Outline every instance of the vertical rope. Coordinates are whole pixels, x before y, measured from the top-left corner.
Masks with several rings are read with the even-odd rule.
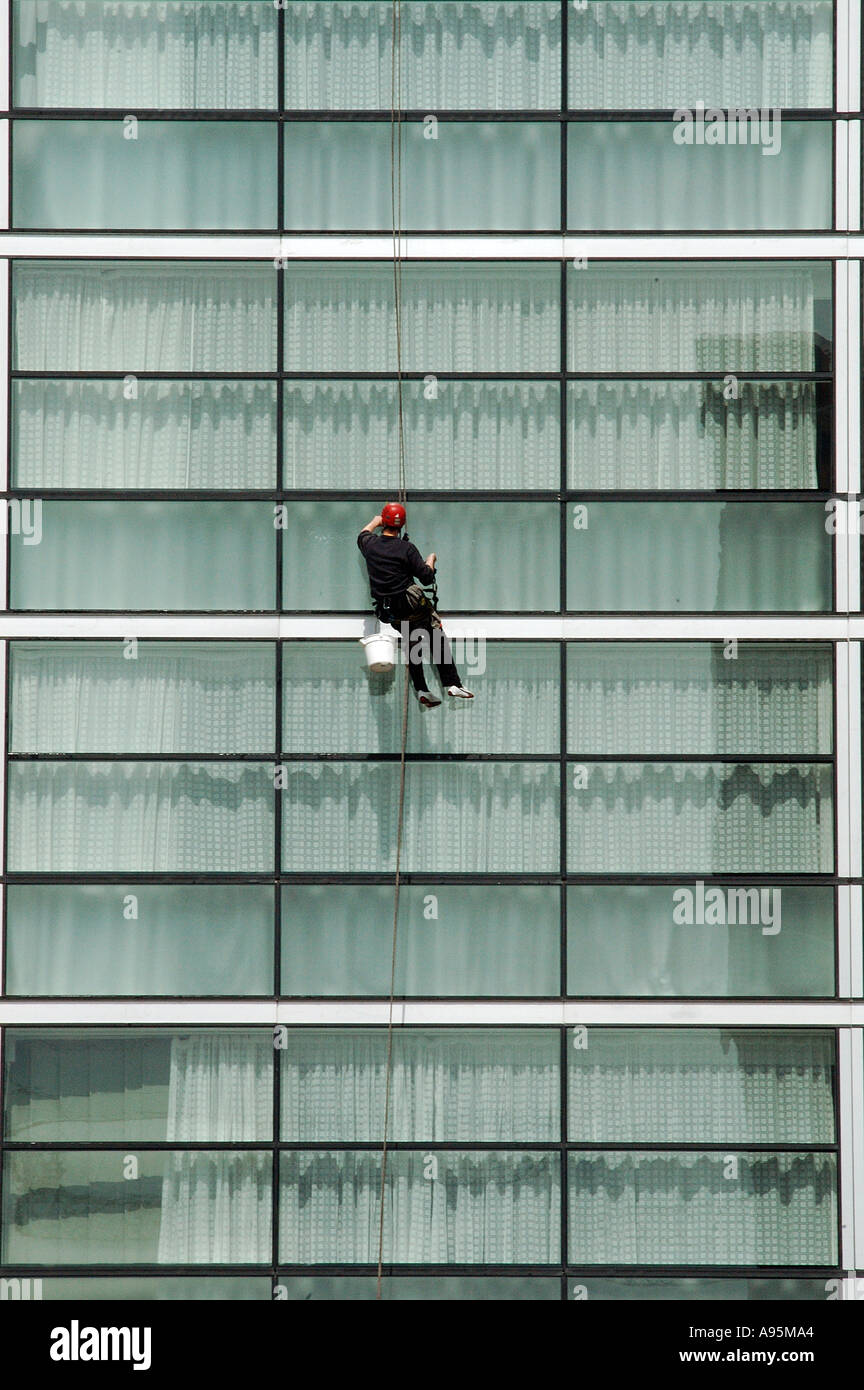
[[[402,147],[401,0],[392,0],[391,84],[391,200],[397,389],[398,441],[398,497],[403,506],[406,502],[401,319],[402,299]],[[395,998],[402,843],[403,838],[407,735],[409,703],[409,678],[407,664],[403,672],[403,699],[397,825],[390,977],[385,1074],[385,1089],[380,1188],[376,1300],[381,1301],[382,1291],[385,1209],[392,1075],[394,1002]]]

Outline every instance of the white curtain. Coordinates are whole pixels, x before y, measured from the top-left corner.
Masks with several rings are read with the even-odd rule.
[[[17,104],[26,107],[116,107],[180,109],[272,108],[276,105],[277,51],[277,12],[270,0],[219,0],[214,4],[192,0],[35,0],[14,4],[15,28],[14,66]]]
[[[738,1176],[724,1177],[724,1153],[639,1153],[571,1154],[568,1177],[570,1256],[574,1263],[670,1265],[832,1265],[836,1260],[837,1194],[836,1157],[832,1154],[736,1154]]]
[[[192,642],[143,642],[137,645],[134,658],[128,658],[124,642],[15,643],[11,659],[10,750],[29,753],[271,753],[274,747],[275,649],[269,644]]]
[[[553,0],[455,0],[430,0],[402,5],[401,73],[404,109],[556,109],[560,101],[560,5]],[[392,40],[392,0],[336,0],[332,3],[311,2],[286,5],[285,87],[287,108],[330,109],[389,109],[391,104]]]
[[[580,381],[568,386],[568,444],[570,488],[619,490],[816,489],[817,389],[812,382],[740,383],[738,398],[725,400],[722,382]]]
[[[405,449],[410,462],[412,486],[419,490],[558,490],[560,477],[559,386],[550,382],[438,381],[430,398],[422,382],[403,382]],[[284,434],[284,474],[286,487],[301,489],[379,489],[391,486],[398,427],[395,383],[375,381],[329,382],[288,382],[285,393]]]
[[[834,1041],[829,1033],[780,1032],[707,1029],[599,1029],[589,1029],[586,1048],[567,1047],[569,1139],[580,1142],[627,1143],[834,1143]]]
[[[273,866],[273,764],[82,763],[16,763],[9,766],[9,868],[47,872],[81,871],[202,872],[263,872]]]
[[[558,766],[535,763],[414,763],[408,769],[401,868],[416,872],[557,872],[559,835]],[[365,871],[372,864],[383,873],[394,867],[395,846],[393,834],[398,798],[398,768],[395,764],[329,763],[287,764],[286,790],[283,794],[283,867],[290,872]]]
[[[833,868],[833,805],[831,768],[824,764],[590,764],[586,786],[570,789],[568,803],[569,872],[684,873],[830,873]]]
[[[778,106],[789,108],[830,107],[832,89],[833,17],[831,0],[608,0],[581,8],[571,7],[568,16],[570,106],[583,109],[673,109],[704,100],[709,107]]]
[[[437,1264],[558,1263],[560,1256],[560,1173],[558,1153],[481,1152],[439,1152],[435,1177],[423,1154],[401,1150],[388,1154],[384,1220],[384,1263],[432,1263]],[[280,1201],[280,1258],[286,1262],[357,1264],[377,1260],[382,1156],[377,1152],[283,1153]]]
[[[269,489],[276,485],[275,386],[262,382],[137,382],[131,399],[119,381],[18,381],[13,384],[13,451],[15,484],[18,488],[143,490],[148,489],[211,491]]]
[[[799,756],[831,753],[833,742],[833,680],[831,650],[824,646],[741,643],[731,659],[724,657],[726,649],[709,643],[614,643],[568,643],[568,749],[573,753],[587,753],[791,754]]]
[[[31,262],[18,262],[15,271],[13,323],[16,368],[23,370],[52,371],[269,371],[275,367],[276,323],[276,273],[271,266],[230,263],[124,262]]]
[[[814,353],[814,302],[824,282],[817,269],[759,264],[663,266],[592,264],[568,272],[568,367],[574,371],[716,371],[720,374],[747,371],[814,371],[816,364]]]
[[[393,1141],[556,1142],[560,1139],[560,1053],[558,1035],[554,1030],[460,1029],[398,1030],[393,1036],[389,1136]],[[387,1063],[387,1036],[384,1030],[339,1028],[326,1030],[297,1028],[289,1032],[287,1046],[281,1052],[282,1139],[288,1141],[373,1141],[382,1137]]]

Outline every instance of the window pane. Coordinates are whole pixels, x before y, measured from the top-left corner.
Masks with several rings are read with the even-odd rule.
[[[14,367],[27,371],[231,371],[273,371],[276,361],[276,273],[271,265],[210,262],[200,264],[165,261],[33,261],[14,262],[12,335]]]
[[[736,382],[734,396],[721,381],[573,381],[568,387],[568,430],[569,487],[590,490],[779,490],[830,489],[832,477],[832,407],[829,386],[812,382]]]
[[[114,1264],[266,1263],[270,1259],[271,1187],[272,1161],[269,1153],[240,1151],[138,1152],[138,1178],[125,1178],[123,1151],[63,1151],[10,1153],[4,1159],[2,1258],[9,1263],[56,1266]]]
[[[158,1030],[7,1030],[5,1053],[5,1136],[15,1143],[129,1141],[263,1141],[272,1138],[273,1040],[270,1031],[213,1030],[195,1029],[181,1033]]]
[[[11,644],[11,678],[9,751],[57,753],[267,753],[273,749],[275,706],[275,644],[235,642],[140,642],[132,649],[127,642],[18,642]]]
[[[393,1035],[390,1065],[391,1108],[388,1136],[394,1141],[557,1142],[560,1137],[560,1046],[558,1030],[510,1029],[435,1029],[400,1030]],[[380,1139],[388,1061],[387,1031],[383,1029],[298,1029],[289,1029],[285,1048],[281,1052],[281,1140],[290,1142],[311,1141],[367,1142]]]
[[[568,366],[571,371],[600,372],[716,371],[720,374],[755,371],[829,371],[832,339],[831,272],[829,263],[735,262],[642,263],[590,262],[580,268],[568,267]]]
[[[834,1035],[825,1031],[602,1028],[590,1028],[585,1048],[574,1034],[568,1052],[568,1134],[572,1141],[610,1143],[685,1143],[832,1144],[835,1140],[834,1088],[835,1076]]]
[[[399,940],[395,993],[400,996],[557,996],[559,992],[559,891],[553,885],[459,885],[403,883],[400,889]],[[293,885],[283,888],[281,927],[282,957],[281,994],[292,996],[388,996],[390,989],[393,889],[391,885]]]
[[[65,872],[267,872],[273,862],[273,767],[265,764],[98,762],[45,763],[29,761],[9,764],[9,813],[8,862],[12,871]]]
[[[560,513],[555,503],[412,502],[409,523],[412,540],[425,556],[433,547],[439,557],[441,611],[554,611],[558,609]],[[372,610],[366,567],[355,541],[360,529],[381,504],[379,500],[343,502],[297,501],[286,505],[283,528],[285,557],[282,607],[290,611]]]
[[[698,3],[657,0],[648,5],[635,0],[605,0],[602,4],[570,9],[568,16],[570,105],[576,109],[637,109],[660,110],[703,101],[709,106],[743,107],[776,105],[784,108],[831,107],[832,99],[833,8],[829,0],[758,0],[710,0]]]
[[[402,6],[399,60],[403,109],[455,110],[556,109],[560,100],[560,4],[555,0],[474,0],[470,3],[434,0],[423,4]],[[285,71],[286,103],[289,109],[388,109],[392,106],[393,16],[391,0],[367,0],[362,5],[313,2],[285,6]]]
[[[401,126],[403,228],[410,230],[551,230],[560,226],[560,128],[552,123],[504,121],[443,122],[431,128],[424,121],[408,120]],[[389,230],[393,224],[391,176],[391,121],[301,122],[285,124],[284,226],[290,230]]]
[[[705,121],[621,122],[572,122],[568,128],[568,226],[575,230],[661,230],[828,229],[833,223],[833,127],[830,121],[783,121],[777,108],[743,117],[707,112]]]
[[[204,5],[195,0],[139,0],[106,4],[104,0],[13,0],[13,56],[15,104],[20,107],[117,107],[178,109],[265,108],[276,104],[277,12],[270,0],[224,0]]]
[[[384,1277],[381,1284],[381,1301],[526,1301],[561,1301],[560,1281],[556,1278],[526,1275],[521,1277],[469,1276],[406,1276],[400,1277]],[[373,1276],[342,1277],[326,1276],[297,1277],[280,1275],[279,1284],[285,1289],[288,1301],[332,1300],[337,1301],[355,1300],[374,1301],[377,1297],[377,1279]]]
[[[832,606],[832,539],[827,530],[825,508],[820,502],[604,502],[571,505],[572,519],[568,527],[568,608],[582,612],[626,611],[633,612],[827,612]]]
[[[557,490],[560,482],[560,389],[557,383],[529,381],[437,381],[434,386],[406,379],[402,388],[405,449],[411,461],[412,486],[418,490],[459,491]],[[285,451],[284,486],[301,490],[387,489],[392,486],[392,461],[398,448],[397,385],[390,381],[292,381],[285,384],[284,411]]]
[[[823,1153],[736,1153],[738,1177],[729,1179],[723,1174],[727,1156],[722,1153],[572,1153],[568,1159],[570,1260],[584,1264],[725,1265],[833,1265],[837,1258],[837,1187],[836,1156]]]
[[[776,755],[830,754],[833,746],[833,652],[827,644],[739,643],[733,651],[726,645],[710,643],[568,643],[568,748],[572,754],[731,754]]]
[[[40,996],[247,996],[273,993],[273,887],[250,885],[171,885],[134,883],[125,885],[9,884],[6,894],[7,936],[6,966],[8,994]]]
[[[275,123],[138,120],[132,139],[125,121],[16,120],[12,127],[12,224],[18,228],[81,229],[275,230],[277,223],[276,187],[277,129]]]
[[[20,609],[177,611],[264,610],[273,609],[276,548],[273,507],[267,502],[74,501],[47,500],[32,515],[42,529],[38,542],[22,508],[22,531],[11,536],[11,607]]]
[[[17,380],[12,383],[13,479],[17,488],[212,491],[272,489],[276,480],[276,386],[265,382],[234,382],[136,381],[133,386],[121,381],[73,381]]]
[[[437,1179],[425,1178],[423,1152],[396,1150],[388,1155],[384,1221],[384,1262],[400,1264],[544,1264],[559,1262],[560,1186],[558,1154],[547,1152],[437,1152]],[[377,1259],[381,1185],[379,1152],[282,1153],[280,1208],[280,1260],[289,1263],[373,1264]]]
[[[558,645],[549,643],[487,642],[480,637],[453,642],[454,657],[460,670],[478,697],[473,704],[451,699],[439,712],[435,721],[408,720],[408,751],[430,753],[557,754],[559,749],[560,662]],[[399,753],[401,739],[402,710],[397,677],[367,674],[356,642],[285,642],[282,658],[283,747],[287,753]]]
[[[834,870],[832,769],[829,764],[628,763],[590,764],[587,778],[571,784],[568,800],[568,867],[570,872],[661,873],[667,871],[698,873],[830,873]]]
[[[744,923],[738,920],[729,922],[730,913],[694,911],[692,923],[673,921],[674,894],[680,883],[660,885],[581,885],[568,888],[568,993],[582,997],[675,996],[720,997],[830,997],[835,993],[834,890],[830,887],[785,884],[771,886],[767,909],[778,919],[772,923],[753,921],[750,910]]]
[[[557,765],[529,763],[415,763],[408,768],[401,865],[405,872],[539,872],[558,871],[559,777]],[[287,872],[334,872],[391,871],[395,866],[395,837],[399,773],[398,764],[326,763],[285,764],[285,788],[282,799],[283,866]]]
[[[781,1302],[802,1301],[824,1301],[828,1291],[825,1279],[776,1279],[729,1277],[679,1279],[642,1277],[620,1278],[599,1278],[575,1276],[569,1282],[585,1286],[589,1299],[596,1301],[764,1301]]]
[[[401,272],[402,362],[404,371],[435,372],[559,371],[559,272],[557,264],[493,263],[472,261],[440,264],[406,264]],[[344,262],[334,266],[289,261],[283,271],[285,291],[285,369],[299,371],[395,371],[397,367],[393,326],[393,272],[387,264]]]

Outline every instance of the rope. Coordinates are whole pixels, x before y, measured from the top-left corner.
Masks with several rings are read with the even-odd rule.
[[[401,54],[401,0],[392,1],[391,97],[391,209],[393,233],[393,273],[397,375],[398,445],[398,499],[404,505],[406,500],[401,321],[402,293],[402,239],[401,216],[402,184],[402,144],[401,117],[402,95]],[[381,1301],[382,1291],[385,1208],[392,1074],[394,1001],[395,997],[402,842],[403,838],[407,737],[409,702],[409,676],[406,664],[403,674],[403,699],[392,932],[392,938],[385,1074],[385,1091],[380,1192],[376,1300]]]

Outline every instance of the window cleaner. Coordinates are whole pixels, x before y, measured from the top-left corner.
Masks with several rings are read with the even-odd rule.
[[[437,557],[434,552],[424,560],[407,535],[400,534],[406,522],[406,510],[401,504],[389,502],[359,533],[357,542],[366,562],[375,612],[380,622],[401,630],[407,647],[409,675],[420,705],[429,708],[441,705],[441,700],[429,691],[424,672],[424,656],[436,665],[443,686],[451,698],[474,699],[474,695],[463,686],[436,608],[437,594],[435,590]],[[424,590],[423,585],[433,589],[432,600]]]

